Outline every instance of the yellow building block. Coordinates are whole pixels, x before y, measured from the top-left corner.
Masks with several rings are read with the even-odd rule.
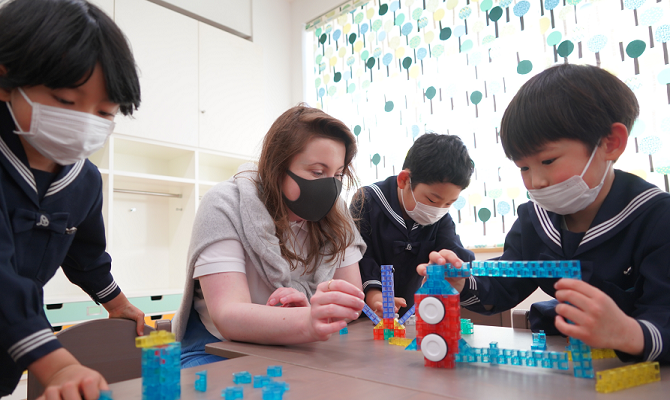
[[[653,382],[660,381],[660,368],[658,362],[645,362],[627,366],[596,372],[596,391],[600,393],[609,393]]]
[[[591,349],[592,359],[600,359],[617,358],[616,353],[611,349]]]
[[[394,337],[389,339],[389,344],[401,346],[406,347],[414,340],[410,338],[400,338]]]
[[[135,341],[136,347],[141,348],[147,348],[166,344],[171,343],[175,341],[175,334],[164,331],[153,331],[147,336],[142,336],[136,337]]]

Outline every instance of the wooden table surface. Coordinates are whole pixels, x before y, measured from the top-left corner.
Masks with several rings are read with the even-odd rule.
[[[608,394],[600,394],[595,391],[595,380],[574,377],[571,369],[567,371],[520,366],[458,363],[455,369],[437,369],[424,367],[423,353],[416,351],[406,351],[403,347],[391,345],[385,342],[373,340],[372,326],[369,321],[358,321],[349,325],[349,335],[333,335],[328,341],[301,345],[281,346],[268,346],[235,342],[212,343],[206,347],[208,352],[225,357],[251,356],[255,359],[265,359],[268,365],[277,364],[300,367],[325,373],[328,379],[333,379],[337,376],[379,384],[394,393],[408,390],[421,398],[431,398],[430,394],[445,398],[500,400],[509,399],[589,399],[604,398],[612,400],[636,398],[643,399],[666,399],[670,397],[670,365],[661,368],[662,381]],[[475,325],[473,335],[464,335],[465,340],[473,347],[487,347],[491,341],[497,341],[499,349],[530,349],[532,338],[529,330]],[[596,371],[624,365],[617,359],[594,360],[594,367]],[[548,351],[563,351],[567,340],[561,337],[548,337]],[[350,397],[348,387],[338,385],[336,390],[343,391],[331,398],[363,398],[362,392]],[[324,378],[318,386],[324,390],[332,385]],[[407,337],[415,337],[414,327],[408,327]],[[292,392],[290,399],[315,398],[308,396],[303,398]],[[371,399],[384,398],[382,394],[375,393]],[[291,378],[287,378],[292,390],[294,386]],[[237,358],[228,362],[238,362],[245,358]]]

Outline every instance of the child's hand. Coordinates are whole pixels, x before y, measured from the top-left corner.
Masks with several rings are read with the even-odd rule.
[[[559,315],[555,318],[555,326],[563,334],[581,340],[586,344],[593,347],[613,349],[634,355],[642,354],[644,347],[644,338],[642,330],[638,322],[624,313],[609,296],[597,288],[581,280],[569,279],[561,279],[555,283],[556,292],[554,297],[562,303],[556,306],[556,311]],[[571,320],[575,324],[569,324],[566,320]]]
[[[346,327],[348,321],[355,320],[360,314],[364,305],[364,295],[361,289],[344,280],[335,279],[318,284],[317,291],[311,298],[311,335],[316,340],[327,340],[331,334],[336,332]]]
[[[104,378],[97,372],[81,365],[70,365],[60,370],[47,385],[47,387],[44,392],[37,400],[59,399],[68,400],[97,400],[100,394],[100,390],[110,390]]]
[[[381,318],[383,318],[383,302],[381,301],[376,301],[371,308],[375,313],[375,314]],[[406,300],[404,298],[398,297],[394,297],[394,301],[395,305],[394,309],[394,313],[397,313],[401,307],[403,307],[407,306]]]
[[[145,318],[145,314],[135,306],[131,304],[123,293],[121,293],[116,297],[103,305],[109,313],[109,318],[121,318],[136,321],[137,327],[137,332],[138,336],[142,336],[144,331]]]
[[[449,250],[444,249],[437,252],[434,251],[430,253],[429,258],[430,263],[433,264],[443,265],[449,263],[456,268],[460,268],[462,266],[462,262],[454,252]],[[466,278],[448,278],[447,281],[460,293],[464,287]],[[426,276],[426,268],[428,264],[420,264],[417,268],[417,273],[422,276]]]
[[[276,290],[272,293],[268,300],[266,304],[268,306],[274,306],[281,303],[281,307],[306,307],[310,305],[308,299],[304,294],[293,288],[282,287]]]

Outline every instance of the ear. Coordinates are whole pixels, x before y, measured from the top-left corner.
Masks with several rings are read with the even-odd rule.
[[[628,137],[628,130],[624,124],[616,122],[612,125],[610,134],[606,137],[602,139],[600,147],[605,150],[605,159],[615,161],[622,155],[627,145]]]
[[[2,101],[6,102],[10,101],[11,90],[0,87],[0,101]],[[0,76],[3,76],[7,74],[7,70],[5,66],[1,64],[0,65]]]
[[[410,176],[410,172],[409,169],[405,169],[401,171],[400,172],[397,177],[397,183],[399,188],[404,190],[406,186],[409,185]]]

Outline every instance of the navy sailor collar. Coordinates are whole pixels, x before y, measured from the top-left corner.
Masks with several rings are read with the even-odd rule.
[[[614,169],[615,177],[611,189],[597,213],[590,227],[584,235],[574,255],[576,256],[589,250],[608,240],[623,229],[642,213],[659,201],[670,195],[657,187],[629,173]],[[544,242],[556,253],[563,255],[561,243],[561,228],[562,216],[545,210],[536,203],[530,201],[529,213],[534,227]]]
[[[372,196],[386,215],[398,228],[407,233],[407,226],[402,214],[402,209],[398,199],[397,191],[398,187],[397,182],[397,176],[389,176],[386,180],[375,183],[368,186],[370,188],[374,195]],[[413,230],[421,227],[415,222],[411,229]]]
[[[4,102],[0,102],[0,162],[4,168],[37,207],[40,203],[37,191],[37,187],[34,175],[30,169],[28,160],[20,140],[19,136],[14,133],[15,128],[15,124]],[[84,166],[86,160],[82,160],[74,164],[62,167],[47,191],[44,196],[44,200],[60,192],[73,182],[74,182]]]

